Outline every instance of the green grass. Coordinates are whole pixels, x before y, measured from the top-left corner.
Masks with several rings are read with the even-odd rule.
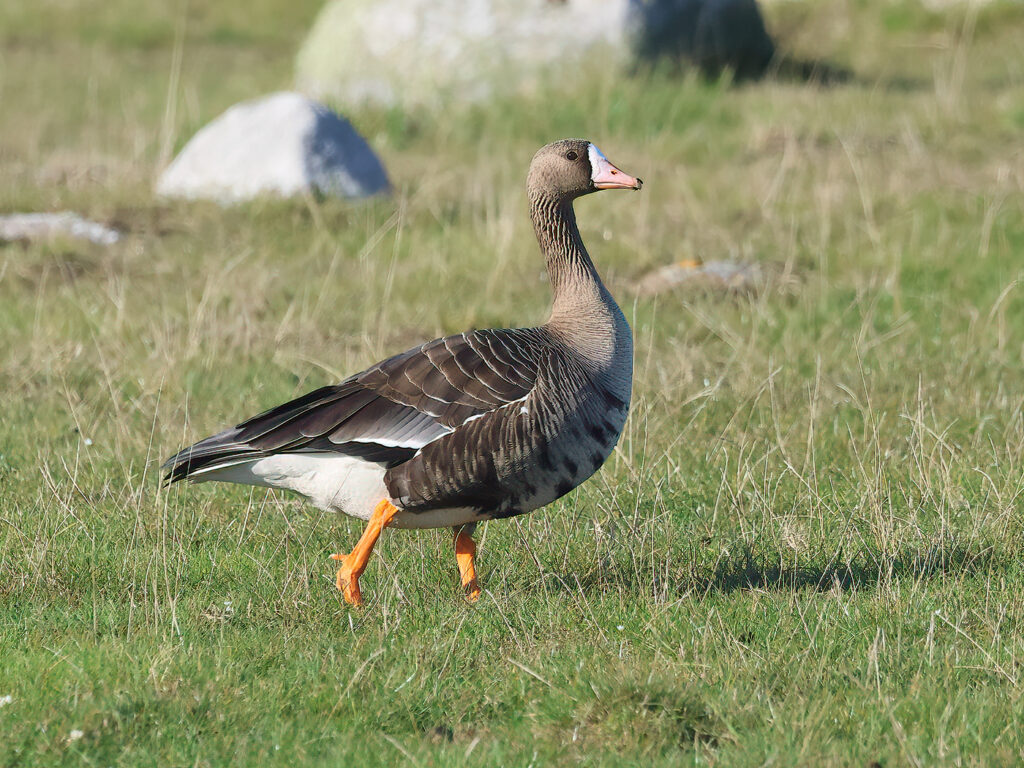
[[[532,97],[435,113],[349,115],[385,158],[398,191],[392,200],[352,206],[332,201],[264,201],[233,209],[154,201],[150,191],[156,169],[194,130],[234,102],[289,85],[293,51],[320,3],[17,3],[0,8],[0,211],[71,208],[126,229],[124,242],[105,250],[72,242],[0,246],[0,691],[0,765],[290,765],[1006,765],[1024,760],[1024,564],[1024,413],[1024,168],[1021,152],[1024,12],[1014,3],[926,12],[913,3],[770,4],[769,22],[791,51],[853,68],[858,79],[830,90],[773,82],[736,88],[666,77],[583,76],[567,98],[557,85]],[[521,191],[527,162],[542,142],[582,134],[647,183],[641,195],[598,195],[577,205],[585,240],[635,329],[637,381],[632,414],[617,453],[592,481],[544,511],[480,528],[481,602],[461,602],[446,533],[387,531],[363,582],[369,608],[350,611],[333,588],[329,553],[348,549],[360,526],[316,511],[290,497],[234,487],[158,488],[157,463],[184,443],[425,339],[470,327],[541,322],[549,299]],[[681,293],[637,299],[632,284],[650,268],[688,257],[748,259],[775,265],[777,276],[756,296]]]

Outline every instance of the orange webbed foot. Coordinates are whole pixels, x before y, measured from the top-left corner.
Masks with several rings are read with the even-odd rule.
[[[454,534],[454,542],[456,558],[460,576],[460,580],[464,589],[465,597],[468,602],[475,602],[480,598],[481,590],[476,575],[475,562],[476,545],[470,534],[461,528],[456,528]]]
[[[331,558],[342,562],[342,567],[337,571],[336,586],[343,594],[345,601],[356,606],[364,605],[357,581],[364,571],[375,544],[382,530],[391,523],[398,510],[388,499],[382,499],[377,505],[360,539],[349,554],[332,554]]]
[[[477,580],[473,577],[468,584],[464,584],[465,592],[465,598],[468,602],[473,603],[477,602],[479,599],[482,591]]]
[[[337,572],[336,579],[336,588],[343,593],[343,596],[347,603],[358,606],[364,605],[358,585],[358,576],[355,575],[351,564],[351,554],[331,554],[331,559],[344,562],[342,566]]]

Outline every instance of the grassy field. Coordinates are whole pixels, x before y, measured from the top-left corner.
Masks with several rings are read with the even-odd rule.
[[[320,0],[246,2],[49,1],[0,5],[0,211],[72,209],[127,230],[127,238],[107,250],[70,242],[0,245],[0,764],[125,766],[356,765],[1006,765],[1024,760],[1024,413],[1024,8],[1014,3],[930,11],[913,2],[778,3],[767,7],[769,25],[790,51],[852,68],[856,80],[828,90],[784,81],[735,88],[657,74],[635,79],[600,72],[521,98],[436,113],[349,115],[385,158],[397,190],[394,199],[356,206],[330,201],[261,202],[234,209],[153,200],[154,174],[197,128],[234,102],[289,85],[293,54]],[[525,168],[538,145],[569,134],[593,138],[617,164],[648,182],[640,195],[601,194],[576,206],[585,240],[635,329],[637,378],[632,413],[617,453],[591,482],[541,513],[480,528],[483,598],[473,607],[460,600],[447,532],[387,532],[362,583],[369,608],[350,611],[334,588],[330,553],[348,549],[360,525],[317,512],[291,497],[235,487],[158,488],[157,464],[184,443],[425,339],[471,327],[542,322],[549,296],[523,198]],[[685,292],[638,299],[632,285],[651,268],[686,258],[749,260],[769,265],[774,276],[756,296]]]

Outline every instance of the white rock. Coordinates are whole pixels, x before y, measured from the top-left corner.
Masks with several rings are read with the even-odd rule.
[[[118,231],[95,222],[89,221],[71,212],[58,213],[22,213],[0,216],[0,241],[29,241],[50,239],[56,237],[68,237],[88,240],[99,245],[110,245],[116,243],[121,236]]]
[[[248,200],[261,195],[291,196],[313,191],[345,198],[362,198],[387,192],[390,184],[383,166],[366,142],[347,121],[326,107],[297,93],[283,92],[233,106],[197,133],[159,178],[156,189],[159,196],[210,199],[225,204]]]
[[[362,103],[441,106],[452,99],[477,100],[502,89],[526,87],[554,63],[570,64],[588,54],[600,56],[599,47],[613,51],[623,43],[628,0],[329,0],[322,10],[297,57],[297,83],[302,90],[357,106]]]
[[[653,269],[636,284],[636,291],[642,295],[651,296],[684,287],[735,292],[754,292],[762,285],[766,277],[764,266],[758,263],[723,260],[711,261],[704,263],[690,259]]]

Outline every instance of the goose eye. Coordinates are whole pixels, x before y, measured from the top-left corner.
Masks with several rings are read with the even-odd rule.
[[[578,154],[574,151],[570,150],[565,156],[569,161],[574,161],[578,159]]]

